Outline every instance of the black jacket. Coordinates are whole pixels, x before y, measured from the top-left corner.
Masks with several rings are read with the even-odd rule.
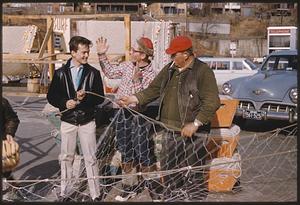
[[[65,65],[57,70],[55,70],[53,78],[48,90],[47,99],[50,104],[62,111],[66,110],[66,102],[71,99],[76,99],[76,92],[72,81],[72,77],[70,69],[70,63],[71,59],[69,59]],[[102,103],[105,99],[91,94],[86,94],[85,98],[73,109],[71,109],[63,113],[60,120],[70,123],[74,125],[80,125],[85,124],[95,119],[95,106]],[[82,90],[93,92],[99,95],[104,96],[103,85],[101,76],[99,71],[95,68],[88,64],[83,64],[83,70],[81,79],[77,90]]]
[[[18,126],[20,122],[18,117],[7,100],[8,99],[2,98],[1,108],[0,123],[1,135],[2,139],[6,139],[6,135],[9,134],[13,136],[14,137],[17,130]]]

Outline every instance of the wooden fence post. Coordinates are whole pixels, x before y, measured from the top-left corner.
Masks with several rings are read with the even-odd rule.
[[[129,59],[129,52],[131,48],[131,24],[130,15],[125,15],[127,16],[124,16],[125,34],[125,61],[128,61]]]

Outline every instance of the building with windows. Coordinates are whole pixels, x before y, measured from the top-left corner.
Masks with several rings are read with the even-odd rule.
[[[268,32],[267,40],[268,50],[268,54],[272,53],[274,51],[279,50],[283,50],[296,49],[297,47],[297,27],[291,26],[277,26],[275,27],[269,27],[267,28]]]
[[[94,5],[95,9],[95,13],[128,13],[135,14],[142,13],[143,8],[141,4],[139,3],[95,3]]]
[[[224,3],[211,3],[210,7],[211,13],[221,14],[225,13],[225,10]]]
[[[187,3],[153,3],[149,5],[148,6],[147,13],[154,17],[169,16],[167,17],[174,16],[186,16],[187,14]]]
[[[240,12],[241,10],[241,4],[239,3],[225,3],[224,7],[225,11],[226,12],[233,13]]]
[[[4,4],[3,5],[3,13],[6,14],[29,14],[33,15],[38,14],[63,14],[70,13],[74,12],[74,3],[6,3]]]

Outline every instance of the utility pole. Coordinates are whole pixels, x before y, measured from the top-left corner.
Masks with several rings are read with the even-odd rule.
[[[187,7],[188,9],[187,5],[189,4],[185,3],[185,11],[186,25],[186,35],[187,35],[189,30],[188,21],[188,12]]]

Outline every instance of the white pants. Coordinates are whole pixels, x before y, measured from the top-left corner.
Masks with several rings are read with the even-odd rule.
[[[99,172],[98,163],[96,157],[96,125],[94,120],[84,125],[80,125],[76,126],[66,122],[62,121],[61,124],[61,152],[59,158],[61,165],[61,180],[62,178],[61,187],[61,196],[65,196],[68,191],[69,186],[72,184],[72,181],[67,181],[70,179],[74,179],[75,175],[73,168],[74,156],[75,156],[77,136],[79,137],[81,147],[84,159],[86,171],[87,171],[88,183],[91,197],[94,199],[100,195],[100,186],[99,179],[93,179],[93,177],[98,176]]]

